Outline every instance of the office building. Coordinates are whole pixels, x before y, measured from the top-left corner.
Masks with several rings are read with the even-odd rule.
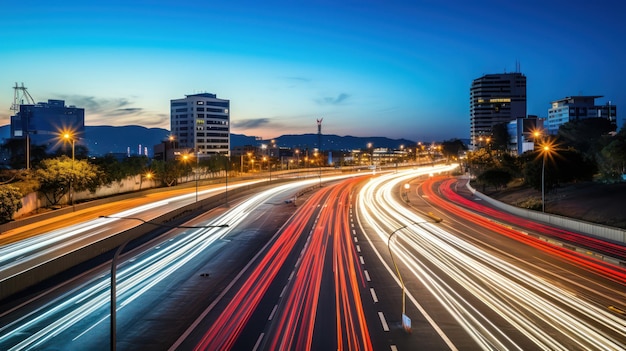
[[[557,134],[560,126],[570,121],[589,118],[606,118],[615,125],[617,120],[616,107],[609,102],[604,105],[596,105],[594,100],[603,96],[572,96],[557,100],[552,102],[552,106],[548,111],[548,117],[546,125],[549,134]]]
[[[50,149],[60,145],[60,136],[62,132],[71,132],[76,144],[81,143],[81,140],[84,135],[84,109],[73,106],[65,106],[65,100],[53,100],[49,99],[47,103],[41,102],[35,104],[19,105],[19,112],[12,116],[10,128],[11,138],[22,139],[30,138],[30,145],[47,145]]]
[[[526,117],[527,106],[526,101],[526,77],[518,72],[513,73],[488,74],[474,80],[470,89],[470,145],[471,149],[477,148],[480,144],[480,139],[490,137],[492,133],[492,127],[497,124],[508,123],[513,120]]]
[[[541,133],[544,127],[543,126],[544,118],[540,118],[530,115],[525,118],[517,118],[508,124],[507,129],[510,139],[508,145],[508,150],[516,154],[520,155],[528,151],[533,151],[538,143],[537,136],[534,135],[535,132]]]
[[[179,149],[186,149],[191,153],[196,153],[201,158],[220,154],[229,156],[230,144],[230,101],[217,98],[215,94],[201,93],[202,94],[187,95],[182,99],[171,100],[171,132]]]

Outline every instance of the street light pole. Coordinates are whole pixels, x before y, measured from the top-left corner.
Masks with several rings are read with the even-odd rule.
[[[63,139],[68,140],[66,141],[71,141],[72,149],[72,154],[71,173],[70,178],[69,195],[70,205],[73,206],[73,184],[74,172],[75,150],[75,139],[72,134],[68,133],[70,132],[65,132],[63,135]]]
[[[116,349],[116,321],[117,299],[116,277],[117,263],[119,256],[129,242],[135,238],[130,238],[121,244],[116,251],[112,259],[111,266],[111,280],[110,313],[110,350],[115,351]],[[162,226],[174,228],[222,228],[229,227],[229,224],[218,225],[196,226],[171,226],[150,222],[137,217],[124,217],[104,216],[100,216],[100,218],[122,219],[133,220],[137,220],[147,224],[152,224],[158,226]]]
[[[542,212],[545,212],[545,160],[547,151],[549,150],[547,146],[544,146],[543,150],[542,165],[542,179],[541,177],[542,185],[541,187],[542,191]]]
[[[402,321],[403,327],[406,332],[411,332],[411,322],[410,318],[406,314],[405,291],[405,286],[397,264],[394,258],[390,245],[392,237],[399,231],[408,227],[408,224],[393,231],[389,236],[387,244],[390,256],[398,277],[400,281],[402,290]]]

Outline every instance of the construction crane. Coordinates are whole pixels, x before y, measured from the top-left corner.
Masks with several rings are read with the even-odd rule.
[[[20,105],[26,104],[34,105],[35,104],[34,100],[25,87],[23,81],[19,87],[17,81],[13,87],[14,91],[14,97],[13,102],[10,109],[16,115],[19,111]]]

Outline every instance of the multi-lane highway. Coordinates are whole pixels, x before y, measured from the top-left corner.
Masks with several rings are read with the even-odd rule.
[[[119,344],[134,349],[152,346],[155,350],[172,344],[194,317],[198,309],[207,306],[226,285],[239,268],[246,264],[296,207],[287,200],[292,200],[295,194],[318,183],[317,178],[278,185],[239,201],[233,200],[230,207],[222,207],[185,225],[192,228],[176,229],[122,256],[117,275]],[[109,347],[109,307],[110,301],[109,264],[105,264],[48,290],[0,313],[0,349],[10,350],[48,348],[84,350]],[[114,235],[118,229],[117,224],[131,220],[100,218],[79,225],[83,235]],[[130,213],[119,213],[115,217],[126,216]],[[75,228],[67,231],[73,233]]]
[[[293,194],[318,183],[317,179],[278,185],[210,212],[123,255],[118,272],[117,347],[121,349],[193,349],[300,350],[304,349],[397,350],[517,350],[536,349],[559,350],[618,350],[626,348],[626,318],[615,311],[623,310],[626,297],[624,269],[528,240],[530,231],[547,230],[535,224],[523,229],[486,219],[466,202],[464,210],[448,200],[462,201],[454,196],[448,180],[441,189],[433,179],[455,167],[442,165],[375,174],[371,177],[325,179],[325,186],[292,204]],[[109,267],[107,263],[1,313],[0,349],[109,349]],[[127,220],[97,219],[114,231]],[[96,231],[85,222],[85,233]]]
[[[435,193],[430,189],[421,189],[413,174],[393,174],[373,179],[361,192],[358,209],[363,233],[376,249],[383,264],[388,266],[389,274],[393,272],[386,245],[391,233],[395,233],[390,243],[392,253],[400,264],[400,269],[406,288],[408,314],[415,320],[425,322],[413,329],[413,347],[436,337],[446,343],[445,349],[475,349],[498,350],[516,349],[583,350],[624,350],[626,337],[626,321],[623,316],[613,312],[608,306],[623,306],[626,296],[625,282],[619,278],[624,270],[614,266],[616,273],[608,275],[589,268],[587,264],[502,234],[504,229],[473,222],[467,213],[454,213],[450,215],[431,206]],[[407,199],[404,195],[403,184],[411,184]],[[395,322],[399,325],[399,314]]]

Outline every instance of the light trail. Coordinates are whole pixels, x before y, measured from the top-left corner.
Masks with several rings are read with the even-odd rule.
[[[392,196],[393,189],[417,174],[394,174],[372,179],[363,190],[359,198],[360,217],[385,242],[393,230],[404,227],[396,236],[397,240],[391,243],[394,252],[420,284],[430,292],[475,342],[478,348],[485,350],[521,350],[530,342],[540,349],[553,350],[581,349],[598,350],[618,350],[626,348],[626,321],[559,283],[524,270],[510,260],[506,260],[454,235],[407,210],[405,205]],[[497,322],[488,316],[494,312],[505,322]],[[430,200],[434,194],[428,193]]]
[[[312,196],[299,210],[228,305],[198,343],[195,350],[229,350],[233,348],[243,329],[288,257],[295,249],[296,242],[300,239],[311,218],[319,210],[313,229],[302,251],[295,270],[290,276],[290,284],[281,292],[282,302],[272,310],[270,318],[276,325],[271,334],[264,333],[263,345],[269,350],[311,350],[323,275],[330,273],[325,271],[326,253],[332,250],[333,260],[333,277],[335,289],[337,349],[356,350],[373,350],[361,302],[359,285],[364,283],[362,277],[358,278],[359,269],[352,241],[348,219],[350,190],[359,179],[345,181],[340,184],[322,189]]]
[[[199,256],[205,254],[208,248],[221,239],[225,238],[245,219],[254,213],[255,209],[277,195],[290,193],[303,186],[316,183],[317,179],[280,185],[251,197],[211,221],[211,225],[229,224],[227,228],[207,228],[187,230],[172,240],[162,243],[157,250],[149,250],[120,264],[118,275],[118,311],[139,299],[153,287],[166,280],[187,263]],[[85,330],[91,329],[94,325],[84,325],[84,320],[96,320],[99,324],[109,316],[110,291],[110,276],[106,274],[94,279],[87,284],[58,298],[49,304],[35,308],[0,327],[0,349],[11,350],[35,349],[41,347],[54,338],[80,324],[78,334],[89,337]],[[98,218],[98,223],[114,221],[119,219]]]

